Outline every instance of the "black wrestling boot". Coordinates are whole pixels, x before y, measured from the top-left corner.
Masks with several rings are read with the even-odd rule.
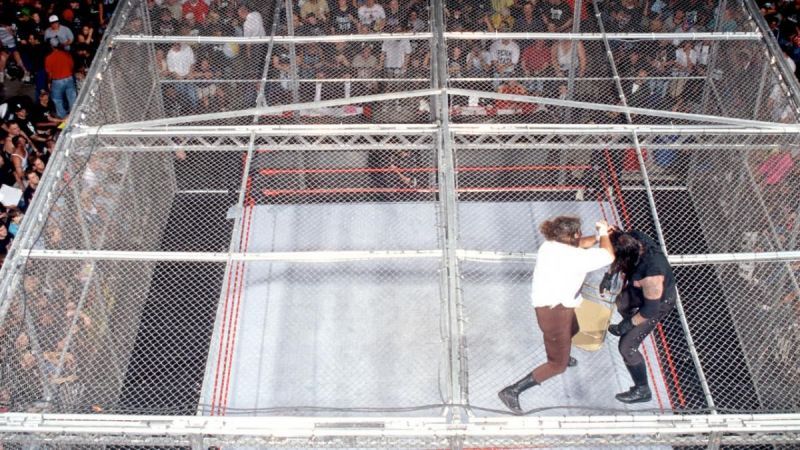
[[[522,414],[523,412],[519,403],[519,395],[524,391],[539,384],[539,383],[534,380],[532,374],[529,374],[514,384],[506,387],[498,393],[498,396],[506,407],[516,414]]]
[[[649,402],[652,398],[651,392],[648,385],[642,386],[635,386],[631,387],[628,391],[616,394],[615,398],[620,401],[624,403],[636,403]]]
[[[622,336],[630,331],[634,326],[630,318],[626,319],[623,319],[620,323],[616,324],[609,325],[608,332],[613,335],[618,337]]]
[[[574,358],[573,357],[569,357],[569,361],[568,362],[567,367],[574,367],[578,365],[578,361]]]
[[[625,392],[617,394],[615,398],[624,403],[638,403],[650,401],[652,397],[647,380],[647,371],[646,364],[643,362],[634,366],[626,366],[633,380],[635,385]]]

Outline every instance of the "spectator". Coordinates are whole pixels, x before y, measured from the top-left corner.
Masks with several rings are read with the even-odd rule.
[[[31,168],[41,178],[45,169],[46,165],[45,153],[33,158]]]
[[[507,100],[499,100],[495,102],[495,107],[499,110],[509,110],[518,113],[532,112],[535,108],[536,104],[525,102],[519,102]],[[527,95],[528,93],[524,86],[516,80],[508,80],[501,84],[498,89],[498,93],[513,95]]]
[[[387,40],[382,43],[380,63],[384,69],[385,73],[388,78],[394,78],[402,76],[405,72],[408,66],[409,60],[409,56],[412,52],[411,42],[407,39],[396,39],[392,40]],[[393,29],[389,29],[390,32],[396,31]]]
[[[45,59],[45,70],[50,81],[52,97],[56,110],[56,115],[60,118],[65,118],[69,113],[75,102],[77,95],[77,91],[74,78],[74,63],[71,55],[58,45],[52,47],[50,54]]]
[[[47,90],[42,90],[39,94],[37,103],[33,105],[31,119],[37,132],[43,135],[52,136],[57,128],[64,120],[57,117],[54,105]]]
[[[430,78],[430,53],[427,47],[421,45],[414,49],[409,58],[408,76],[412,78]]]
[[[351,68],[351,61],[349,56],[351,51],[346,42],[335,42],[333,49],[333,55],[326,57],[326,62],[328,62],[328,72],[337,75],[349,73],[349,69]]]
[[[425,32],[427,28],[425,21],[420,18],[418,12],[413,9],[408,12],[408,17],[404,25],[406,29],[414,33],[418,33]]]
[[[379,60],[373,53],[373,44],[369,43],[363,43],[360,52],[354,56],[352,63],[352,67],[356,72],[356,76],[361,79],[376,78],[379,67]],[[377,84],[374,80],[363,84],[365,90],[364,94],[371,94],[376,92],[377,88]]]
[[[209,10],[208,4],[203,0],[186,0],[183,4],[181,10],[182,17],[186,17],[190,13],[198,25],[202,25],[205,24]]]
[[[17,185],[16,171],[12,160],[9,154],[4,151],[0,151],[0,183],[10,186],[14,186]],[[7,136],[2,139],[4,143]],[[4,245],[1,249],[5,249]]]
[[[311,36],[321,36],[325,34],[325,30],[322,25],[318,21],[318,19],[316,15],[312,13],[308,13],[304,20],[303,24],[298,28],[297,33],[298,35]]]
[[[502,39],[492,43],[489,49],[490,59],[492,66],[494,78],[498,78],[513,77],[520,58],[520,49],[517,43],[509,39]],[[499,87],[501,80],[495,80],[495,88]]]
[[[540,32],[545,32],[546,27],[541,17],[536,15],[533,3],[526,2],[522,9],[522,15],[519,19],[515,21],[513,31],[521,33]]]
[[[12,237],[8,232],[8,227],[6,226],[5,217],[4,219],[0,224],[0,251],[4,256],[8,251],[9,247],[11,244]],[[5,207],[2,208],[5,210]]]
[[[5,71],[9,56],[13,58],[19,68],[24,71],[23,82],[30,82],[30,74],[22,60],[21,54],[17,48],[17,41],[16,34],[14,29],[7,19],[0,18],[0,44],[3,46],[0,49],[0,83],[4,82]]]
[[[80,32],[77,36],[75,46],[76,66],[83,67],[88,69],[96,48],[96,38],[94,29],[88,25],[83,25]]]
[[[358,16],[360,24],[361,33],[366,33],[374,31],[382,31],[386,17],[384,8],[373,0],[366,0],[365,4],[360,7],[358,11]]]
[[[489,51],[486,51],[480,41],[475,41],[465,59],[465,73],[466,77],[479,78],[487,77],[492,66],[492,57]]]
[[[305,45],[302,49],[300,61],[300,77],[304,79],[311,79],[315,78],[318,71],[322,70],[325,63],[321,47],[319,43],[314,42],[310,44]]]
[[[570,7],[562,0],[541,0],[538,4],[538,14],[550,32],[549,26],[554,25],[553,32],[566,32],[572,25],[572,12]]]
[[[9,131],[8,135],[5,140],[3,151],[7,158],[13,168],[14,186],[20,189],[24,189],[24,179],[27,166],[28,151],[27,151],[24,138],[22,137],[18,127],[15,123],[8,125]]]
[[[216,93],[217,85],[209,80],[218,78],[218,74],[213,71],[208,58],[206,57],[201,59],[197,70],[192,74],[193,78],[200,81],[197,86],[197,96],[204,109],[208,110],[210,105],[210,100]]]
[[[326,22],[330,13],[330,12],[327,0],[305,0],[300,8],[300,17],[306,17],[311,14],[320,22]]]
[[[503,8],[490,16],[484,16],[484,22],[486,25],[487,31],[492,32],[498,31],[498,30],[506,32],[512,30],[514,25],[514,19],[511,14],[510,9],[506,8]]]
[[[187,43],[172,43],[172,45],[166,57],[167,74],[177,82],[171,84],[178,96],[178,101],[181,107],[196,108],[198,101],[195,84],[184,81],[192,78],[195,64],[196,62],[194,53],[192,49]]]
[[[74,40],[74,34],[69,28],[61,25],[57,15],[51,15],[48,20],[50,25],[48,29],[44,32],[44,40],[53,47],[60,47],[67,51],[69,51]]]
[[[35,144],[43,145],[46,139],[38,134],[36,129],[28,114],[28,108],[21,103],[16,105],[13,122],[17,124],[20,129],[32,144],[37,145]]]
[[[577,58],[578,65],[576,73],[576,77],[584,77],[586,72],[587,62],[584,47],[581,41],[560,40],[551,48],[551,54],[552,66],[555,70],[558,76],[562,77],[567,76],[573,63],[573,56]],[[573,43],[576,54],[577,55],[573,55]]]
[[[357,31],[358,21],[358,10],[346,0],[337,0],[337,5],[332,12],[331,29],[331,34],[352,34]]]
[[[37,95],[40,90],[46,88],[47,83],[46,74],[44,70],[44,59],[46,52],[43,42],[43,34],[38,21],[38,14],[30,12],[30,8],[22,8],[18,14],[17,31],[17,36],[19,43],[19,52],[24,62],[26,67],[32,75]]]
[[[462,78],[464,69],[463,64],[462,50],[460,46],[454,45],[449,48],[448,69],[448,73],[450,78]]]
[[[540,93],[545,91],[544,81],[536,78],[542,78],[546,77],[552,72],[551,49],[546,40],[533,40],[531,45],[528,46],[523,50],[521,58],[522,64],[522,69],[525,77],[529,79],[525,81],[526,88],[532,92],[536,92]]]
[[[24,215],[19,209],[13,208],[9,214],[9,218],[10,220],[8,226],[8,233],[14,238],[18,234],[21,223],[24,217]]]
[[[675,77],[670,84],[670,94],[673,99],[680,97],[684,92],[687,85],[687,77],[691,76],[695,71],[695,67],[698,61],[698,53],[695,49],[692,41],[687,40],[682,43],[680,47],[675,50],[675,58],[672,65],[672,76]]]
[[[270,83],[267,87],[269,95],[266,96],[267,100],[273,104],[285,103],[289,99],[290,83],[290,74],[291,70],[290,53],[286,47],[282,46],[276,48],[272,58],[272,66],[278,73],[278,83]]]
[[[403,23],[406,15],[404,10],[400,6],[398,0],[389,0],[388,7],[385,11],[386,18],[385,21],[385,26],[388,26],[394,29],[402,29],[406,24]]]

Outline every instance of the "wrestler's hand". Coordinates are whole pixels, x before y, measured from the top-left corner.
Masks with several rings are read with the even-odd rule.
[[[603,220],[596,222],[596,227],[600,236],[607,236],[609,231],[609,226],[607,222]]]
[[[603,295],[605,291],[610,291],[613,274],[606,272],[608,273],[605,273],[601,282],[599,286],[599,291],[600,295]]]

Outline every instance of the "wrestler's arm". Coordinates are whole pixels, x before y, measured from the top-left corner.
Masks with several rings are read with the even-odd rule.
[[[636,326],[648,320],[649,312],[647,306],[650,301],[649,305],[657,306],[657,302],[661,300],[663,293],[664,279],[664,275],[653,275],[640,280],[640,284],[644,295],[646,304],[639,310],[641,311],[632,317],[632,323]],[[641,314],[643,309],[645,310],[645,315]]]
[[[580,238],[579,246],[584,249],[593,247],[598,241],[597,237],[593,235],[591,236],[584,236]]]

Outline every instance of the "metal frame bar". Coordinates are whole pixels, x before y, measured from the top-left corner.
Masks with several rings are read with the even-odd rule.
[[[696,33],[608,33],[607,38],[611,40],[630,40],[647,41],[680,39],[685,40],[720,41],[746,41],[761,40],[762,34],[754,32],[707,33],[700,32]],[[599,41],[603,39],[603,33],[524,33],[502,32],[487,33],[475,32],[443,32],[443,38],[453,40],[519,39],[530,40],[574,40]],[[275,43],[319,43],[380,41],[401,39],[418,40],[430,40],[435,34],[430,32],[421,33],[383,33],[317,36],[275,36]],[[204,44],[236,43],[245,44],[257,44],[268,43],[269,39],[265,37],[250,38],[231,36],[157,36],[121,34],[112,38],[114,43],[128,42],[133,43],[171,43],[180,42]]]
[[[276,114],[293,111],[351,105],[361,103],[366,103],[434,95],[438,94],[440,90],[429,89],[352,97],[348,98],[315,102],[295,103],[264,107],[259,107],[230,111],[182,116],[178,117],[157,119],[144,121],[105,125],[104,129],[117,130],[180,124],[188,122],[220,120],[246,116]]]
[[[445,222],[444,227],[443,271],[441,275],[443,284],[448,322],[447,328],[449,332],[447,349],[448,353],[449,381],[448,385],[449,403],[464,405],[467,399],[466,366],[463,332],[460,280],[456,251],[458,247],[458,224],[455,164],[451,147],[452,140],[449,129],[450,117],[450,107],[447,93],[448,79],[448,54],[447,39],[444,35],[445,27],[443,2],[434,1],[432,26],[436,42],[432,50],[432,61],[435,60],[434,78],[440,93],[436,99],[436,118],[440,128],[437,134],[437,149],[440,196],[439,201]],[[462,408],[448,408],[448,418],[450,422],[458,424],[466,420],[466,410]],[[459,446],[457,442],[452,442],[451,445]]]
[[[113,137],[216,137],[247,136],[254,131],[260,136],[305,136],[350,135],[364,136],[373,135],[410,135],[432,133],[438,129],[438,125],[430,124],[399,124],[330,124],[308,125],[297,124],[287,125],[233,125],[210,127],[186,125],[141,129],[110,129],[106,127],[83,127],[75,130],[72,135],[77,138],[90,136]],[[583,124],[579,127],[569,124],[466,124],[450,123],[450,129],[456,135],[549,135],[628,135],[634,130],[643,134],[744,136],[761,135],[771,135],[778,136],[797,132],[794,125],[777,124],[767,129],[762,128],[707,125],[639,125],[617,124]]]
[[[202,262],[255,261],[318,262],[350,261],[390,259],[414,259],[441,258],[444,252],[440,249],[401,250],[357,250],[349,251],[341,250],[278,252],[153,252],[98,250],[60,250],[30,249],[30,258],[40,260],[66,260],[145,261],[183,261]],[[749,262],[777,262],[800,261],[800,251],[782,251],[778,252],[753,252],[706,254],[671,254],[666,257],[672,266],[680,266],[726,264]],[[501,261],[535,261],[536,253],[474,250],[457,248],[454,254],[458,260],[471,259]]]
[[[503,261],[535,259],[533,254],[472,251],[457,248],[453,149],[503,147],[503,137],[515,136],[515,141],[504,148],[548,148],[549,142],[538,146],[516,139],[528,135],[632,136],[660,241],[664,245],[639,138],[648,132],[675,135],[742,136],[775,136],[800,133],[798,125],[627,108],[613,56],[609,54],[616,84],[623,99],[623,107],[454,89],[447,90],[445,39],[513,38],[563,40],[602,40],[608,49],[608,40],[638,40],[687,39],[711,41],[761,41],[764,31],[751,33],[666,33],[662,34],[594,33],[548,34],[540,33],[445,33],[441,2],[434,2],[436,22],[431,33],[311,37],[229,38],[134,36],[111,36],[123,21],[116,16],[81,99],[62,142],[36,198],[41,197],[29,213],[22,234],[4,267],[0,291],[7,295],[0,309],[0,322],[10,305],[12,288],[19,283],[27,257],[43,260],[219,261],[224,262],[279,261],[309,263],[380,259],[437,259],[444,261],[451,349],[458,349],[461,323],[457,270],[459,260]],[[385,251],[249,253],[234,250],[235,232],[229,253],[80,251],[35,249],[32,240],[38,235],[70,158],[82,151],[73,147],[80,136],[145,138],[188,138],[214,149],[213,138],[237,136],[246,138],[247,155],[242,183],[246,183],[250,161],[261,137],[287,137],[287,141],[274,140],[285,150],[310,144],[320,151],[348,143],[330,136],[331,132],[375,137],[374,148],[390,148],[383,136],[408,136],[420,133],[438,139],[430,144],[418,141],[418,146],[438,147],[443,185],[442,200],[446,228],[444,248],[414,251]],[[88,109],[88,97],[96,93],[101,67],[108,67],[110,43],[219,42],[304,44],[312,42],[381,41],[400,38],[427,40],[440,45],[435,50],[436,78],[431,89],[406,93],[331,101],[330,106],[424,96],[438,99],[436,124],[335,125],[262,125],[211,127],[171,126],[193,120],[209,120],[209,115],[118,124],[98,128],[77,126]],[[425,445],[460,446],[487,439],[514,438],[526,443],[547,437],[604,440],[642,436],[659,443],[712,441],[716,443],[800,443],[800,414],[748,416],[701,414],[685,416],[619,414],[589,417],[538,417],[487,419],[469,417],[393,419],[371,418],[246,418],[23,415],[0,413],[0,440],[19,442],[147,444],[213,446],[222,443],[268,442],[278,444],[319,442],[320,438],[354,447],[353,443],[380,443],[393,438],[425,439]],[[467,94],[481,97],[583,108],[638,114],[717,123],[722,125],[657,126],[545,124],[450,124],[447,96]],[[672,265],[721,264],[744,262],[800,261],[799,251],[689,255],[669,255]],[[464,363],[456,352],[450,355],[451,410],[465,408],[466,386],[457,368]],[[260,114],[321,107],[319,102],[235,111],[233,117],[253,115],[255,122]],[[799,97],[796,83],[777,62],[795,100]],[[733,150],[765,148],[747,141],[726,145]],[[458,142],[458,136],[484,135],[481,143]],[[270,62],[267,58],[261,80],[263,88]],[[132,12],[131,0],[122,9],[122,15]],[[241,152],[244,148],[238,140],[230,149]],[[125,151],[129,148],[101,148],[97,151]],[[697,148],[722,148],[711,144],[695,144]],[[240,208],[246,186],[239,190]],[[329,138],[329,147],[315,144]],[[419,440],[408,445],[420,447]]]
[[[432,445],[440,448],[452,441],[461,441],[470,446],[487,446],[489,442],[511,438],[533,444],[550,442],[554,439],[585,439],[597,444],[615,442],[632,442],[642,444],[700,443],[711,434],[719,434],[721,442],[735,444],[788,444],[800,442],[800,414],[759,414],[718,416],[706,414],[686,415],[623,415],[603,418],[582,416],[510,417],[490,419],[473,418],[470,422],[454,427],[441,417],[401,418],[251,417],[73,415],[7,413],[0,415],[0,441],[9,442],[64,444],[79,444],[176,445],[185,446],[198,443],[204,448],[223,445],[259,446],[264,445],[284,446],[288,444],[312,446],[322,441],[329,445],[358,447],[365,446],[378,447],[390,445],[420,447]]]
[[[713,81],[713,76],[716,66],[717,58],[719,50],[719,46],[718,42],[714,42],[710,50],[706,68],[707,72],[701,98],[701,111],[704,113],[708,113],[709,90]],[[720,0],[715,17],[715,32],[720,32],[722,25],[722,18],[727,7],[727,0]],[[720,108],[722,108],[722,104],[720,102]]]
[[[604,111],[608,111],[657,117],[706,122],[728,125],[748,126],[768,129],[780,125],[775,123],[708,115],[689,113],[684,113],[662,110],[585,102],[563,100],[554,98],[507,94],[451,88],[447,92],[452,95],[471,96],[500,100],[504,100],[576,108]],[[800,132],[800,125],[794,124],[788,126],[795,133]]]
[[[264,67],[262,71],[262,75],[256,100],[256,106],[261,107],[266,106],[266,101],[264,95],[264,93],[268,80],[269,69],[271,65],[272,54],[274,48],[275,38],[280,20],[281,6],[281,2],[276,2],[275,6],[275,11],[273,15],[270,35],[270,39],[264,63]],[[254,117],[253,122],[255,125],[258,121],[258,118]]]
[[[567,95],[567,100],[574,100],[574,90],[576,66],[579,61],[577,49],[578,40],[571,40],[570,48],[571,50],[571,60],[568,74]],[[579,34],[580,28],[583,0],[575,0],[574,3],[572,34]],[[566,118],[569,123],[572,119],[572,110],[568,109]]]
[[[659,110],[585,102],[564,100],[552,98],[522,95],[518,95],[450,88],[445,90],[449,95],[472,96],[499,100],[503,100],[604,111],[612,111],[624,113],[704,122],[778,130],[795,133],[800,132],[800,124],[781,124],[743,119]],[[251,108],[240,110],[184,116],[180,117],[105,125],[101,128],[108,131],[175,125],[189,122],[219,120],[259,114],[277,114],[289,111],[322,108],[426,96],[437,95],[442,91],[438,89],[419,90],[362,96],[317,102],[296,103],[259,108]],[[99,127],[86,127],[82,130],[85,135],[100,133]],[[714,129],[709,126],[705,129]]]

